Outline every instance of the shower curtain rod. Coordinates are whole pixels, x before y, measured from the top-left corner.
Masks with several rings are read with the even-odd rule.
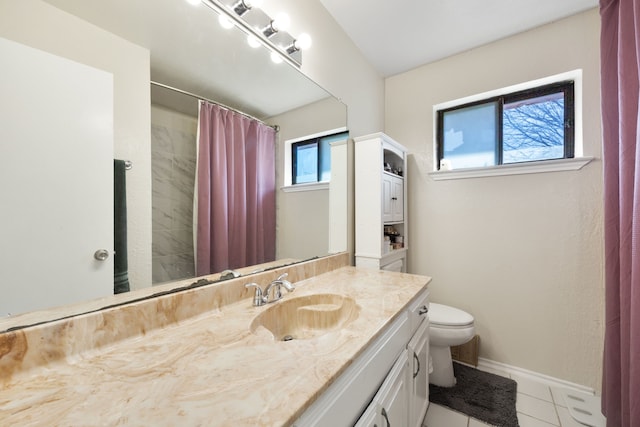
[[[217,105],[227,110],[235,112],[260,123],[272,128],[277,132],[279,131],[279,125],[270,125],[259,119],[249,114],[243,112],[236,109],[223,104],[217,101],[211,100],[193,93],[176,88],[168,85],[153,81],[150,81],[151,84],[189,96],[197,99],[206,101]]]

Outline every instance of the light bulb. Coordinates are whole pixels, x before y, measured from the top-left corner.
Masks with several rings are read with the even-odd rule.
[[[201,0],[186,0],[186,2],[194,6],[196,6],[200,4],[201,2]]]
[[[304,50],[309,49],[312,43],[312,40],[309,34],[305,33],[301,33],[295,41],[295,46],[297,49]]]
[[[255,37],[255,36],[251,34],[247,36],[247,43],[248,43],[250,47],[255,48],[259,47],[261,44],[257,37]]]
[[[274,51],[272,51],[270,57],[271,55],[271,59],[274,63],[278,64],[282,62],[283,62],[281,55]]]
[[[221,14],[218,18],[219,23],[223,28],[228,29],[233,28],[234,24],[227,16]]]
[[[273,29],[277,31],[287,31],[290,25],[290,20],[289,16],[285,13],[281,12],[276,15],[276,16],[271,25],[272,25]]]

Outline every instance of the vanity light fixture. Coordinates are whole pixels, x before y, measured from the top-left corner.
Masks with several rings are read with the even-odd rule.
[[[264,1],[260,0],[239,0],[233,7],[234,12],[239,16],[242,16],[248,11],[255,7],[260,7]]]
[[[286,48],[286,52],[289,54],[302,50],[306,50],[311,46],[312,42],[311,37],[306,33],[301,33],[298,38],[293,41],[293,43]]]
[[[222,27],[226,29],[230,29],[234,27],[234,22],[231,20],[226,16],[221,14],[218,18],[219,23]]]
[[[247,42],[249,46],[253,48],[257,48],[261,46],[261,44],[257,37],[252,34],[249,34],[247,37]]]
[[[276,64],[279,64],[283,62],[282,56],[277,52],[273,51],[272,51],[270,55],[271,60]]]
[[[272,20],[270,22],[262,31],[265,37],[270,38],[276,33],[280,31],[287,31],[290,25],[290,20],[289,16],[285,13],[281,12]]]
[[[300,68],[302,61],[301,50],[311,45],[311,37],[302,33],[297,39],[287,32],[290,24],[290,17],[285,13],[279,13],[273,19],[259,7],[263,0],[186,0],[201,2],[219,14],[220,24],[227,28],[236,27],[245,33],[250,46],[255,47],[262,45],[272,52],[272,58],[278,56],[279,62],[283,61]]]

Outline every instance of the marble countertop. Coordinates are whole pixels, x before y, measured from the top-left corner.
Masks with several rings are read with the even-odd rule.
[[[249,298],[184,319],[158,329],[152,329],[97,348],[55,359],[49,363],[6,373],[0,363],[0,425],[24,426],[33,425],[87,426],[91,425],[216,426],[288,426],[303,413],[315,400],[419,293],[429,282],[429,277],[345,267],[295,283],[297,290],[284,296],[281,301],[316,293],[334,293],[354,298],[360,309],[358,317],[343,328],[309,340],[276,341],[266,334],[253,334],[249,328],[252,318],[278,302],[261,307],[253,307]],[[17,354],[0,345],[0,357]]]

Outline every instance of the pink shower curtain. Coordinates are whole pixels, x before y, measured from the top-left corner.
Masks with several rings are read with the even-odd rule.
[[[259,122],[211,103],[200,101],[198,154],[196,178],[197,183],[196,220],[196,274],[202,275],[275,260],[275,130]]]
[[[640,419],[640,143],[639,86],[640,64],[640,0],[600,0],[601,28],[601,75],[605,224],[605,340],[603,374],[602,407],[609,427],[640,427]]]

